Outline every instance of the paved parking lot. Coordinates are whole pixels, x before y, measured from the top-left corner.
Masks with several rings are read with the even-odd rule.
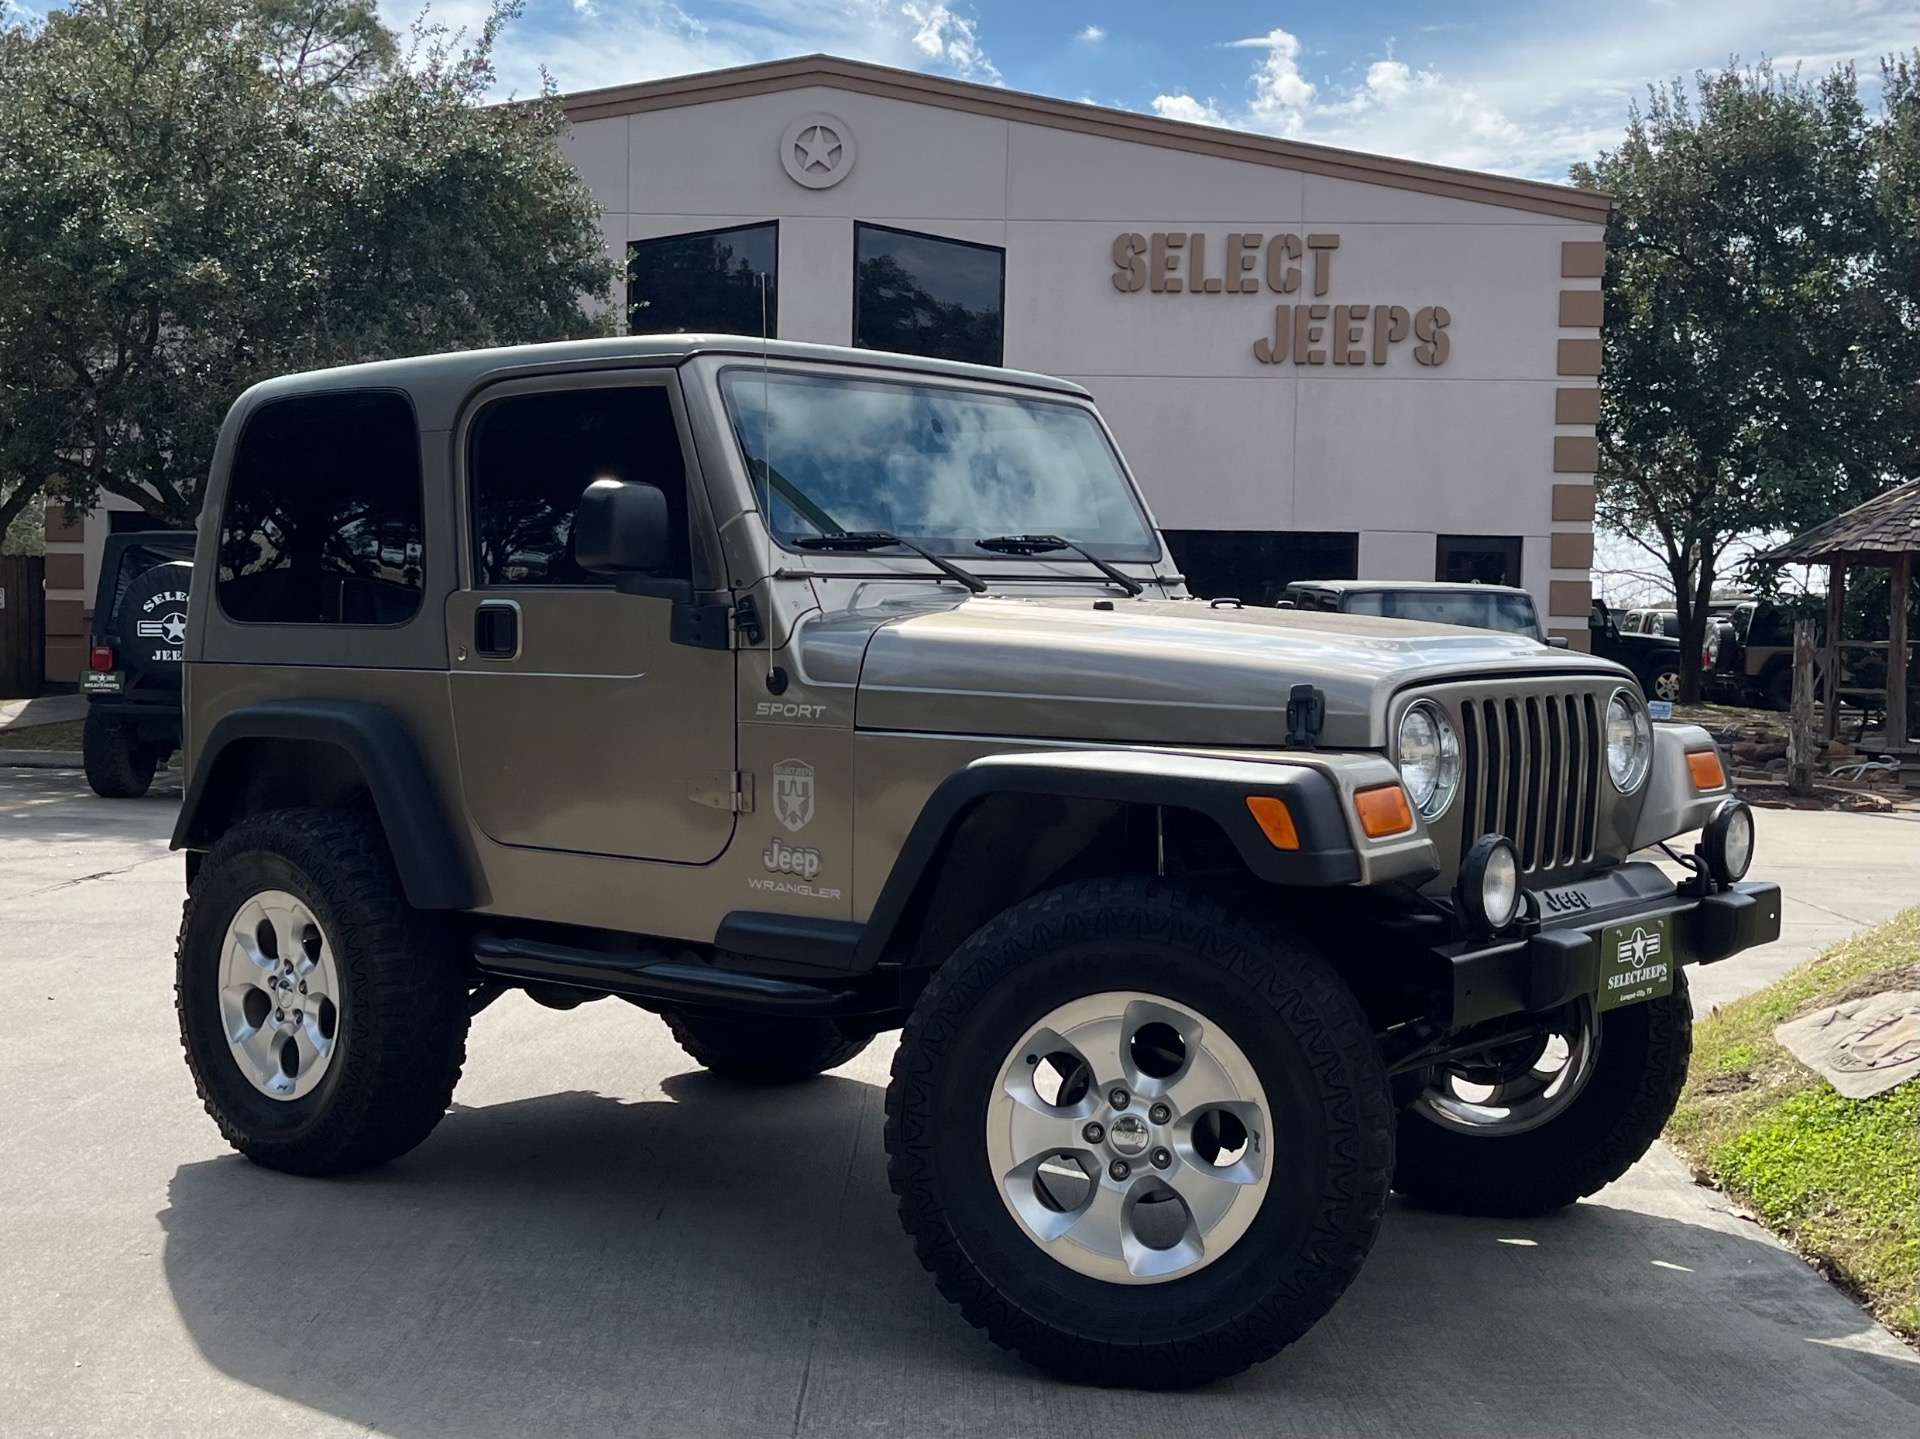
[[[651,1016],[612,1000],[560,1015],[510,995],[477,1020],[456,1109],[419,1152],[350,1181],[301,1181],[260,1171],[226,1151],[195,1102],[175,1038],[169,986],[181,867],[164,848],[175,799],[100,802],[71,773],[0,772],[0,1389],[0,1434],[486,1434],[1227,1436],[1293,1434],[1910,1435],[1920,1429],[1920,1361],[1714,1194],[1693,1187],[1663,1149],[1594,1201],[1541,1222],[1466,1221],[1395,1207],[1361,1280],[1324,1323],[1273,1363],[1200,1393],[1156,1396],[1077,1389],[1050,1381],[990,1346],[935,1294],[893,1218],[880,1146],[887,1050],[879,1045],[835,1075],[780,1093],[734,1088],[698,1073]],[[1920,825],[1912,820],[1762,813],[1762,869],[1791,885],[1787,954],[1734,960],[1701,978],[1723,999],[1862,923],[1912,902],[1920,875]]]

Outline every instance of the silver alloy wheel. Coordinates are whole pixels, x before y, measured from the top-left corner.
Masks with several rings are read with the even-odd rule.
[[[1532,1130],[1556,1118],[1577,1098],[1593,1073],[1600,1046],[1600,1034],[1591,1002],[1583,1000],[1530,1041],[1521,1041],[1475,1056],[1434,1066],[1413,1108],[1426,1119],[1452,1131],[1483,1137],[1502,1137]]]
[[[1048,1255],[1078,1273],[1122,1285],[1158,1283],[1196,1271],[1228,1251],[1257,1217],[1268,1187],[1270,1151],[1268,1100],[1250,1061],[1229,1035],[1188,1006],[1146,993],[1126,991],[1090,995],[1056,1007],[1029,1030],[1004,1063],[986,1114],[986,1151],[1003,1200],[1023,1231]]]
[[[311,1092],[327,1071],[339,1042],[339,978],[330,945],[310,908],[296,896],[278,890],[259,893],[242,903],[230,924],[220,966],[219,997],[223,1029],[236,1065],[259,1092],[277,1100],[296,1100]]]
[[[1655,675],[1652,698],[1663,701],[1673,702],[1678,700],[1680,689],[1680,677],[1678,671],[1660,671]]]

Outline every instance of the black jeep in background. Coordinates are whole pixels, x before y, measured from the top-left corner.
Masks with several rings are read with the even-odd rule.
[[[1678,699],[1680,683],[1680,641],[1665,634],[1624,631],[1605,602],[1596,599],[1592,605],[1589,626],[1590,649],[1593,654],[1623,664],[1633,672],[1649,699],[1670,702]]]
[[[80,686],[90,701],[82,739],[85,770],[90,786],[103,797],[132,798],[146,793],[160,764],[179,747],[181,731],[181,678],[194,540],[193,532],[148,531],[111,535],[105,543],[89,641],[88,665]]]

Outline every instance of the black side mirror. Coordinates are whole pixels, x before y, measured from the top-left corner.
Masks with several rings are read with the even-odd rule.
[[[659,488],[646,484],[603,479],[592,482],[582,495],[575,517],[573,539],[576,561],[589,572],[614,574],[655,571],[668,564],[670,521],[666,497]]]

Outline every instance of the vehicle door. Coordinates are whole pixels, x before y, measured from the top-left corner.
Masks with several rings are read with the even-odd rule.
[[[451,693],[465,799],[480,828],[501,844],[689,863],[711,862],[725,850],[734,830],[730,778],[735,765],[735,674],[732,650],[675,642],[672,598],[617,593],[610,577],[587,572],[575,561],[572,530],[579,500],[590,482],[607,479],[655,485],[666,495],[674,536],[668,565],[651,577],[709,591],[718,559],[674,373],[641,370],[516,382],[487,389],[464,415],[457,442],[466,554],[462,585],[447,605]]]

